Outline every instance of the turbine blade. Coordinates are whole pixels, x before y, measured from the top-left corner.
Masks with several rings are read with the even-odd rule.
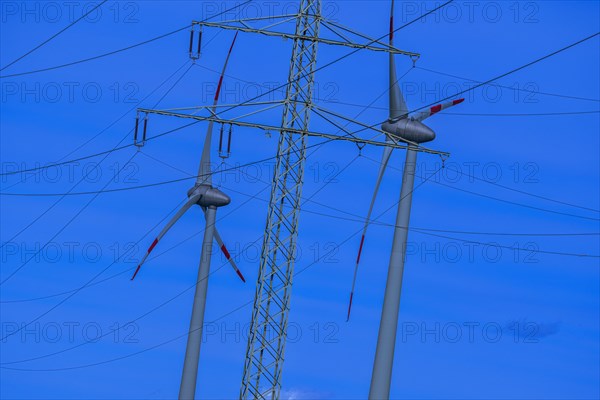
[[[176,222],[188,211],[190,207],[197,203],[201,195],[197,195],[190,198],[182,207],[173,217],[163,228],[159,234],[154,240],[138,265],[131,279],[133,281],[140,269],[152,251],[158,243]]]
[[[422,121],[439,112],[446,109],[463,102],[464,98],[459,99],[440,104],[431,107],[427,110],[414,115],[413,119],[418,121]]]
[[[246,282],[245,278],[237,266],[234,260],[231,256],[222,239],[216,228],[215,227],[214,237],[218,244],[221,250],[230,264],[232,266],[236,273],[244,283]],[[206,217],[206,207],[201,207]]]
[[[211,143],[213,127],[213,121],[209,121],[207,130],[199,168],[198,175],[196,181],[196,186],[204,184],[212,186],[212,176],[210,154]],[[215,106],[211,110],[211,114],[215,115]]]
[[[200,163],[198,174],[196,181],[196,185],[206,184],[212,186],[212,181],[210,161],[210,155],[212,135],[214,121],[209,121]],[[212,116],[216,116],[216,106],[217,106],[223,80],[227,65],[228,64],[233,47],[237,38],[238,32],[236,32],[227,55],[222,69],[214,99],[213,105],[210,111]]]
[[[358,268],[365,239],[366,232],[369,225],[371,216],[376,198],[384,173],[393,150],[391,147],[385,147],[376,182],[374,191],[369,208],[363,229],[356,261],[354,272],[347,314],[347,321],[349,321],[351,310],[357,275]]]
[[[234,260],[231,256],[219,234],[217,230],[215,229],[214,237],[218,244],[221,250],[239,277],[244,283],[246,282],[245,278],[237,266]]]
[[[408,111],[407,105],[400,88],[396,73],[395,59],[393,53],[389,53],[389,120],[395,120],[407,117]],[[358,269],[359,264],[366,233],[370,220],[377,194],[388,162],[392,152],[393,148],[389,147],[385,147],[374,191],[369,208],[363,229],[354,271],[352,285],[347,314],[347,321],[349,321]],[[394,10],[394,0],[391,3],[389,33],[389,45],[393,47],[394,24],[393,20]],[[386,137],[387,142],[391,140]]]
[[[395,120],[403,117],[406,118],[408,111],[407,105],[400,88],[400,86],[397,78],[394,54],[390,52],[389,55],[389,120]],[[394,22],[393,24],[394,1],[392,0],[391,5],[389,40],[389,45],[393,47]]]

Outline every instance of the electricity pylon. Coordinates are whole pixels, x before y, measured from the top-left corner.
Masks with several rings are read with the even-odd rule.
[[[268,397],[279,398],[279,393],[285,346],[298,226],[299,208],[304,172],[306,145],[306,135],[293,133],[285,130],[290,127],[306,132],[309,128],[317,53],[317,42],[294,38],[282,123],[282,129],[278,144],[275,169],[261,256],[256,292],[244,368],[240,398],[263,398]],[[301,0],[295,35],[318,37],[320,25],[320,1]]]

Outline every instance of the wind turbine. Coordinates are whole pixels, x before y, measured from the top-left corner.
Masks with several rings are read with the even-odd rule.
[[[204,316],[213,240],[216,240],[222,251],[242,281],[245,283],[245,279],[231,257],[215,227],[217,208],[230,204],[230,198],[220,190],[212,186],[212,172],[210,166],[210,152],[213,124],[210,120],[207,130],[198,173],[195,184],[188,192],[188,200],[162,230],[150,246],[138,266],[131,280],[135,278],[141,267],[157,244],[175,223],[194,205],[199,205],[203,210],[206,221],[196,287],[188,337],[179,394],[179,399],[183,400],[194,399]],[[216,108],[224,75],[237,36],[236,32],[222,70],[211,110],[211,115],[216,115]]]
[[[388,399],[391,379],[398,319],[408,231],[416,165],[417,150],[415,144],[409,144],[407,150],[392,246],[376,351],[369,395],[369,399]],[[394,53],[389,53],[389,111],[388,120],[382,124],[382,130],[387,133],[386,141],[391,142],[395,138],[419,144],[435,140],[435,132],[421,121],[443,110],[463,102],[463,98],[436,105],[425,111],[409,116],[409,111],[397,80]],[[358,268],[366,233],[379,187],[392,152],[393,148],[385,147],[373,194],[365,222],[356,261],[348,309],[347,319],[349,321]],[[393,47],[393,25],[394,0],[391,3],[389,43]]]

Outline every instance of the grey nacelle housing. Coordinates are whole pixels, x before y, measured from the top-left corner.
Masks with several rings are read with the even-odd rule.
[[[188,198],[192,198],[194,196],[199,196],[197,204],[204,207],[214,206],[217,207],[221,207],[229,204],[231,200],[230,197],[218,189],[212,187],[208,185],[196,185],[188,191]]]
[[[419,121],[408,118],[404,118],[396,121],[387,121],[381,125],[382,130],[394,136],[417,143],[423,143],[431,141],[435,139],[435,132],[430,128]]]

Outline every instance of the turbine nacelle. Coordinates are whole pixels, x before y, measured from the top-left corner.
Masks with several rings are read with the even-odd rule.
[[[404,118],[394,121],[388,120],[382,124],[381,129],[390,134],[391,136],[406,140],[420,144],[434,140],[436,136],[434,131],[420,121],[409,118]]]
[[[196,204],[197,204],[203,207],[210,207],[208,206],[220,207],[228,205],[231,201],[230,197],[218,189],[214,188],[211,186],[205,184],[201,184],[193,187],[188,191],[188,198],[192,199],[194,197],[198,198]]]

